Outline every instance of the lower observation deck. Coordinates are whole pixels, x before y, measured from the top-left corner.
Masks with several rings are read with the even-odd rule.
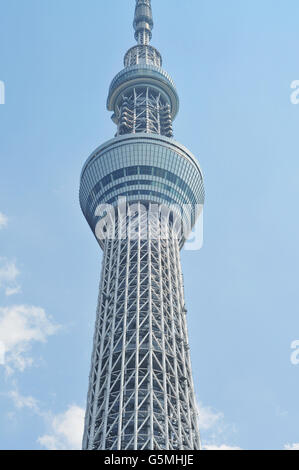
[[[99,218],[96,214],[97,208],[100,204],[107,204],[116,207],[120,198],[125,198],[129,204],[140,202],[147,204],[156,204],[170,207],[175,206],[190,208],[183,217],[189,217],[190,229],[194,225],[204,202],[204,189],[202,172],[196,159],[184,146],[169,138],[154,134],[137,133],[139,134],[128,134],[108,141],[93,152],[84,165],[81,176],[80,193],[80,202],[82,210],[94,234]],[[180,246],[185,242],[182,238]]]

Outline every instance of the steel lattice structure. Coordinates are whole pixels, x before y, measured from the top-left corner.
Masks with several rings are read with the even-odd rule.
[[[172,122],[170,112],[170,106],[162,96],[160,92],[147,87],[146,88],[142,87],[141,88],[135,87],[126,94],[122,95],[122,101],[121,106],[117,111],[118,131],[117,135],[121,135],[129,133],[136,133],[140,132],[161,134],[170,137],[173,135],[172,126]]]
[[[188,342],[183,282],[180,260],[180,251],[197,218],[204,201],[203,177],[196,159],[186,148],[172,139],[172,122],[178,110],[178,97],[173,81],[161,67],[162,60],[158,51],[150,45],[153,24],[150,0],[137,0],[134,21],[135,37],[139,45],[130,49],[125,57],[125,69],[115,77],[110,87],[107,108],[114,113],[112,117],[118,128],[116,137],[95,150],[84,165],[81,176],[80,195],[81,208],[104,253],[94,339],[83,445],[84,450],[134,450],[143,449],[188,450],[200,448],[200,441]],[[187,229],[182,231],[179,221],[183,221]]]

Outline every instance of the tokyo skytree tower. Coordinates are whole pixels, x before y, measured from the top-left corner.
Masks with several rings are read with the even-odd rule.
[[[81,174],[80,201],[82,210],[103,251],[103,262],[95,329],[83,443],[84,450],[196,450],[200,448],[197,411],[192,377],[186,320],[186,311],[180,259],[180,251],[194,226],[204,202],[203,176],[197,160],[186,148],[173,139],[173,121],[178,113],[179,99],[173,80],[162,68],[162,56],[151,44],[153,22],[151,0],[136,0],[134,23],[136,44],[124,56],[124,69],[112,80],[106,105],[117,128],[116,137],[96,149],[85,163]]]

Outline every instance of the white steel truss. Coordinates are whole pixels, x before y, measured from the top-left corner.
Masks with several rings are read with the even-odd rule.
[[[124,66],[127,67],[135,65],[142,64],[153,65],[157,67],[162,67],[162,59],[161,55],[157,49],[152,46],[148,45],[138,45],[131,48],[126,54],[124,60]]]
[[[114,240],[106,237],[97,314],[84,435],[83,448],[90,450],[159,450],[195,450],[200,448],[197,414],[195,403],[189,351],[182,276],[178,241],[172,225],[163,223],[149,211],[139,211],[132,227],[126,218],[119,222]],[[118,239],[117,235],[125,230],[129,230],[126,239]]]
[[[171,138],[173,135],[172,123],[170,106],[158,91],[149,87],[141,87],[139,88],[134,88],[122,96],[122,102],[118,110],[116,117],[118,124],[118,131],[117,135],[121,135],[129,133],[154,133],[164,135]]]

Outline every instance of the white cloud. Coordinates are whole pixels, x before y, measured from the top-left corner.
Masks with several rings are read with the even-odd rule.
[[[5,291],[6,296],[10,296],[15,295],[21,293],[21,286],[18,285],[14,287],[7,287]]]
[[[5,366],[7,371],[11,373],[14,368],[22,371],[28,366],[32,364],[33,360],[28,354],[33,342],[46,342],[48,336],[53,335],[58,330],[59,326],[53,323],[51,317],[47,316],[44,310],[39,307],[20,305],[4,308],[0,308],[0,365]]]
[[[39,413],[39,409],[37,400],[33,397],[32,396],[28,396],[26,397],[21,395],[17,390],[13,390],[8,394],[11,399],[13,400],[15,407],[19,409],[28,408],[34,411]]]
[[[5,258],[0,258],[0,288],[5,288],[5,294],[8,296],[14,295],[20,292],[21,288],[16,284],[16,280],[20,273],[14,261],[10,261]]]
[[[6,216],[2,213],[0,211],[0,230],[6,227],[8,222],[8,220]]]
[[[48,432],[37,439],[37,442],[44,448],[48,450],[81,450],[84,427],[85,410],[77,405],[70,405],[65,412],[55,415],[51,412],[42,410],[37,400],[31,396],[23,396],[15,389],[8,393],[13,402],[16,409],[21,410],[27,408],[44,420],[45,424],[48,428]]]
[[[50,425],[51,427],[50,433],[42,436],[38,438],[38,442],[45,448],[48,450],[80,450],[82,447],[82,441],[84,425],[84,419],[85,413],[84,409],[72,404],[64,413],[52,417]]]
[[[198,404],[199,423],[199,427],[201,435],[202,447],[205,450],[241,450],[239,447],[228,445],[225,442],[229,441],[236,432],[235,426],[226,422],[225,418],[223,413],[215,410],[208,406],[203,406],[202,404]]]
[[[284,446],[285,450],[299,450],[299,443],[295,443],[291,445],[289,444],[288,444]]]
[[[4,258],[0,258],[0,264],[1,262],[0,269],[0,286],[5,284],[9,282],[14,282],[19,274],[19,272],[16,266],[15,262],[8,261],[8,260]]]
[[[241,448],[237,447],[232,447],[225,445],[215,446],[217,445],[205,445],[204,447],[203,445],[203,450],[218,451],[225,451],[234,450],[232,451],[242,450]]]
[[[223,413],[213,411],[211,407],[205,407],[201,405],[199,405],[199,426],[201,430],[208,430],[215,427],[215,426],[219,426],[219,423],[223,420],[224,416]]]

